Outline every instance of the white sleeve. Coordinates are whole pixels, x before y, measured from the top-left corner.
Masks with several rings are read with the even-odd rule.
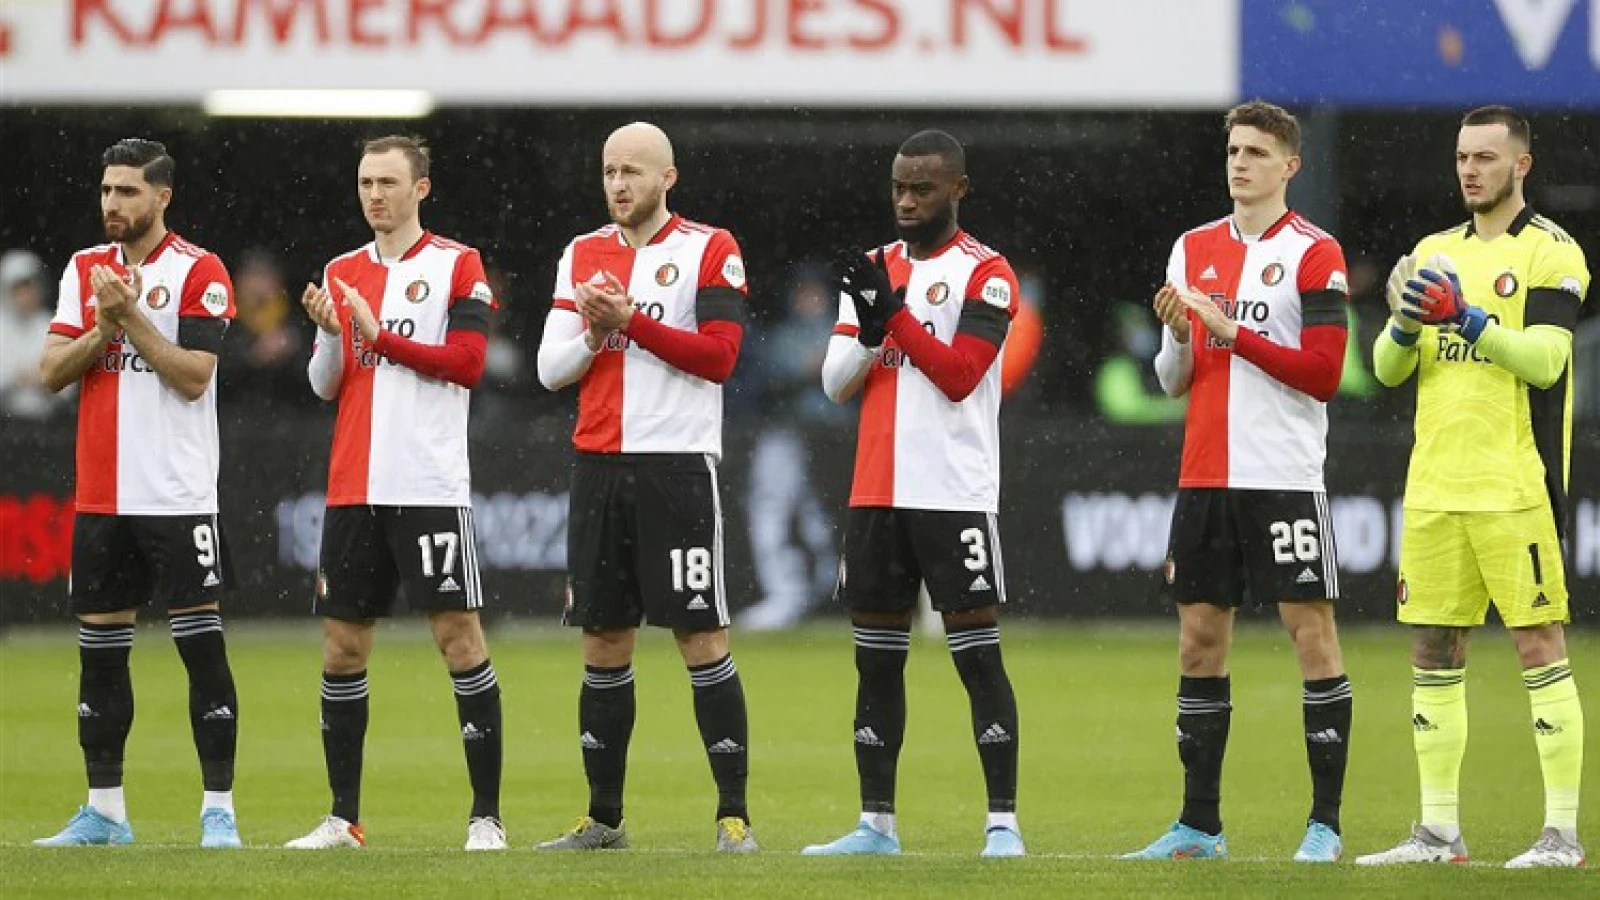
[[[1191,343],[1178,343],[1170,328],[1162,325],[1162,346],[1154,360],[1154,367],[1160,383],[1165,393],[1172,397],[1180,397],[1186,394],[1191,386],[1193,374],[1193,356]],[[1191,341],[1195,335],[1195,331],[1191,328]]]
[[[52,324],[60,324],[79,331],[85,329],[80,281],[77,265],[75,260],[68,263],[59,284],[56,312],[52,320]]]
[[[823,389],[828,398],[837,403],[847,402],[859,389],[862,380],[877,354],[876,349],[864,347],[856,338],[845,335],[833,335],[830,339],[822,368]]]
[[[537,357],[537,370],[540,381],[551,392],[579,381],[588,370],[596,353],[589,349],[586,339],[587,326],[582,316],[570,310],[554,307],[547,316]]]
[[[1166,270],[1165,280],[1181,291],[1187,287],[1186,258],[1183,239],[1180,237],[1175,243],[1170,254]]]
[[[328,333],[318,328],[313,351],[308,367],[308,376],[313,390],[323,401],[332,401],[337,398],[342,379],[344,358],[341,335]]]

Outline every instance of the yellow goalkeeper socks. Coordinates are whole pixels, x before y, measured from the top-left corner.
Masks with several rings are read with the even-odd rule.
[[[1537,746],[1544,780],[1546,799],[1545,827],[1559,829],[1568,834],[1576,833],[1582,765],[1584,721],[1577,688],[1567,658],[1548,665],[1524,669],[1523,680],[1528,690]]]
[[[1459,835],[1458,796],[1459,774],[1467,740],[1468,726],[1464,669],[1428,670],[1413,668],[1414,683],[1413,698],[1414,746],[1418,762],[1421,790],[1422,824],[1440,838],[1453,841]]]

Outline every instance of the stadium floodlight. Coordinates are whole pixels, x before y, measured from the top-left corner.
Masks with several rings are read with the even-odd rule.
[[[434,109],[434,97],[426,90],[386,89],[220,89],[207,92],[203,102],[203,110],[210,116],[258,117],[367,118],[414,118],[426,116]]]

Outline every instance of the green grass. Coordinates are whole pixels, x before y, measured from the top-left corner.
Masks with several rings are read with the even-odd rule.
[[[854,684],[848,631],[840,624],[779,636],[737,636],[736,655],[752,707],[752,814],[765,852],[754,858],[711,855],[714,791],[694,727],[687,678],[666,635],[647,633],[637,662],[640,717],[630,758],[628,816],[634,852],[551,858],[524,849],[568,826],[586,804],[575,724],[579,657],[571,632],[503,629],[490,636],[505,695],[507,755],[503,813],[516,850],[506,854],[462,854],[468,792],[448,680],[420,624],[409,620],[382,628],[371,671],[373,702],[362,813],[371,847],[363,853],[298,854],[271,849],[311,828],[327,806],[317,720],[320,641],[313,628],[234,628],[229,639],[243,713],[236,797],[248,853],[196,850],[199,791],[181,666],[162,630],[141,630],[133,658],[138,713],[128,751],[126,791],[139,843],[130,849],[42,851],[26,843],[58,828],[84,796],[75,732],[76,650],[69,630],[13,631],[0,640],[0,896],[488,896],[503,895],[761,897],[1125,895],[1202,891],[1235,894],[1573,895],[1600,891],[1600,879],[1588,872],[1508,872],[1493,866],[1526,848],[1542,822],[1542,790],[1526,702],[1509,645],[1491,630],[1480,636],[1470,672],[1472,735],[1463,775],[1463,824],[1475,866],[1380,871],[1284,863],[1301,836],[1309,791],[1300,726],[1299,678],[1288,643],[1274,630],[1243,628],[1234,649],[1234,722],[1223,788],[1230,862],[1133,864],[1106,858],[1141,845],[1171,823],[1182,781],[1172,742],[1176,626],[1007,626],[1006,655],[1023,716],[1021,816],[1032,859],[979,861],[985,802],[963,694],[942,644],[918,640],[908,670],[910,721],[901,767],[900,824],[907,855],[897,860],[801,859],[795,850],[851,828],[857,811],[850,732]],[[1416,816],[1405,633],[1396,627],[1348,631],[1344,647],[1358,697],[1344,817],[1348,858],[1393,844]],[[1600,635],[1576,633],[1571,647],[1594,733],[1600,730]],[[1582,829],[1596,843],[1600,793],[1592,741]]]

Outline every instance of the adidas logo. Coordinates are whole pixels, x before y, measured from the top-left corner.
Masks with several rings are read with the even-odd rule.
[[[319,730],[326,733],[329,729],[324,717],[319,716]]]
[[[1305,567],[1296,579],[1296,584],[1302,584],[1316,583],[1319,579],[1310,567]]]
[[[463,740],[471,741],[480,740],[486,736],[484,732],[477,728],[474,723],[469,722],[464,725],[461,731]]]
[[[604,749],[606,745],[591,733],[586,731],[580,736],[580,745],[583,749],[590,750],[595,750]]]
[[[708,753],[717,754],[734,754],[743,753],[745,748],[731,738],[726,738],[711,745],[706,748]]]
[[[686,609],[699,611],[708,609],[708,605],[702,595],[697,594],[691,599],[687,605]]]
[[[1180,728],[1176,728],[1176,740],[1180,745],[1187,741],[1193,740],[1192,736],[1185,732]]]
[[[1562,733],[1564,729],[1550,723],[1541,717],[1534,724],[1534,728],[1538,736],[1553,736]]]
[[[973,581],[969,587],[969,591],[988,591],[993,588],[983,574],[979,574]]]
[[[1423,716],[1419,713],[1414,715],[1412,722],[1415,731],[1420,732],[1427,732],[1439,730],[1437,726]]]
[[[1545,594],[1541,591],[1537,596],[1535,600],[1531,603],[1531,607],[1537,608],[1549,606],[1550,602]]]
[[[223,705],[205,713],[202,717],[202,721],[210,721],[233,720],[235,715],[229,706]]]
[[[867,746],[881,747],[886,745],[883,742],[871,727],[863,727],[856,730],[854,734],[854,739],[855,743]]]
[[[458,592],[461,590],[460,586],[453,576],[446,575],[444,579],[440,584],[437,591],[441,593],[448,592]]]
[[[861,298],[870,304],[875,303],[877,292],[875,289],[866,289],[861,292]]]
[[[1306,740],[1312,743],[1325,745],[1342,743],[1342,739],[1339,734],[1335,729],[1330,728],[1312,732],[1306,732]]]
[[[203,587],[215,587],[220,584],[220,580],[214,569],[213,571],[209,571],[203,581]]]
[[[95,717],[99,715],[86,703],[80,702],[77,707],[78,718],[84,718]]]
[[[1219,277],[1216,270],[1213,265],[1208,265],[1203,271],[1200,276],[1201,280],[1208,279],[1214,280]]]
[[[1012,740],[1011,735],[997,723],[993,723],[978,737],[977,743],[981,745],[1005,743]]]

